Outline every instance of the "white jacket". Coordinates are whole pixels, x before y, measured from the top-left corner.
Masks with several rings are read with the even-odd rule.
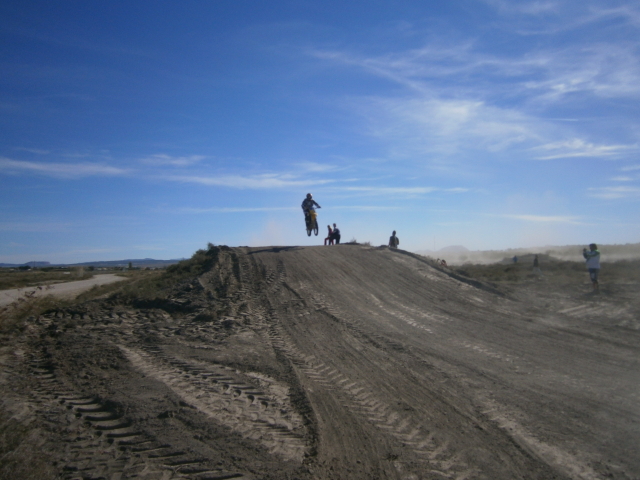
[[[600,253],[597,249],[596,250],[583,252],[583,255],[586,260],[586,267],[589,269],[600,269]]]

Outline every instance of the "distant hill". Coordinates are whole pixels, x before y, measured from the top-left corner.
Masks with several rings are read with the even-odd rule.
[[[49,262],[30,262],[22,264],[16,264],[0,263],[0,267],[7,268],[17,268],[21,266],[42,267],[63,267],[86,266],[91,266],[99,268],[127,267],[131,263],[133,267],[138,267],[142,268],[147,267],[161,267],[175,264],[181,261],[183,259],[160,260],[148,258],[143,259],[131,259],[107,261],[102,261],[86,262],[71,264],[52,264]]]
[[[126,267],[130,263],[135,267],[157,267],[166,266],[178,263],[184,259],[159,260],[148,258],[144,259],[130,259],[109,261],[86,262],[69,265],[67,266],[92,266],[100,268],[101,267],[116,267],[121,266]]]

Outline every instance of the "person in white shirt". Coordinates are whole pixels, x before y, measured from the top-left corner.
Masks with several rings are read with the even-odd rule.
[[[583,250],[583,255],[586,261],[586,266],[589,272],[593,287],[593,294],[599,294],[599,290],[598,275],[600,268],[600,254],[595,243],[589,244],[589,251],[585,247]]]

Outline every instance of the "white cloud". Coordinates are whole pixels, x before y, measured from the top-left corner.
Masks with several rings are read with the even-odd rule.
[[[197,214],[220,213],[239,213],[262,212],[291,211],[298,211],[299,207],[223,207],[210,207],[206,208],[184,207],[185,208],[165,209],[161,211],[179,214]]]
[[[463,193],[468,191],[468,189],[458,187],[454,188],[424,187],[357,187],[341,187],[341,191],[359,192],[367,194],[380,195],[391,195],[395,194],[408,195],[418,195],[427,194],[435,192],[458,193]]]
[[[405,207],[377,206],[379,205],[354,205],[336,206],[332,206],[332,210],[341,210],[364,211],[391,211],[400,209],[405,210]]]
[[[626,172],[631,171],[635,171],[640,170],[640,165],[633,165],[629,166],[623,167],[619,170]]]
[[[584,96],[636,100],[640,95],[640,62],[637,56],[639,41],[617,42],[597,39],[590,42],[579,42],[558,48],[534,49],[515,55],[481,51],[483,44],[479,41],[431,43],[420,48],[375,56],[339,51],[312,51],[312,55],[338,66],[356,68],[407,88],[407,95],[390,97],[365,97],[353,100],[356,108],[368,121],[372,135],[388,143],[391,157],[425,154],[453,155],[464,148],[496,152],[517,146],[530,147],[534,143],[542,145],[550,154],[539,156],[543,160],[572,157],[603,157],[621,154],[638,146],[620,144],[600,145],[583,140],[557,140],[566,137],[575,137],[576,133],[552,120],[545,119],[539,109],[574,102],[588,101]],[[566,22],[567,5],[557,2],[514,2],[496,1],[491,3],[503,12],[533,15],[545,14],[545,25],[550,20],[549,13],[559,22]],[[635,8],[606,9],[583,8],[579,13],[583,22],[594,22],[604,18],[640,19],[640,15]]]
[[[589,188],[591,198],[592,197],[604,199],[613,199],[636,198],[640,197],[640,187],[619,186],[615,187]]]
[[[50,153],[52,153],[51,152],[47,150],[30,148],[19,147],[15,147],[14,150],[23,151],[39,155],[46,155]]]
[[[159,166],[167,165],[179,167],[183,167],[193,165],[202,161],[206,157],[201,155],[183,156],[173,156],[162,154],[155,154],[140,160],[140,162],[146,165]]]
[[[47,163],[11,160],[0,156],[0,171],[11,173],[29,172],[59,178],[78,178],[90,176],[116,176],[128,174],[128,170],[101,164],[85,163]]]
[[[243,189],[269,189],[299,187],[331,183],[331,180],[296,180],[291,175],[275,174],[264,174],[253,176],[227,175],[215,176],[195,176],[175,175],[161,177],[166,180],[187,183],[194,183],[209,186],[213,186]]]
[[[611,181],[624,182],[634,181],[633,180],[635,179],[633,177],[625,176],[619,176],[611,178]]]
[[[32,232],[38,233],[61,232],[69,231],[69,230],[72,225],[69,223],[36,222],[35,222],[0,222],[0,231],[7,232]]]
[[[315,162],[305,161],[307,162],[300,162],[295,165],[308,172],[317,173],[327,172],[339,170],[340,168],[336,166],[327,164],[322,164]]]
[[[573,139],[564,141],[548,143],[535,148],[537,150],[544,150],[550,152],[549,154],[536,157],[539,160],[549,160],[562,158],[585,157],[608,157],[618,155],[629,151],[638,149],[638,145],[598,145],[586,142],[580,139]]]
[[[553,51],[549,51],[533,54],[539,59],[531,64],[528,73],[533,79],[521,84],[530,90],[529,94],[534,94],[537,101],[558,102],[570,94],[585,93],[604,98],[638,98],[640,94],[640,65],[637,54],[638,45],[631,43],[599,43],[578,47],[573,46]]]
[[[515,2],[504,0],[484,0],[484,2],[494,7],[500,12],[504,14],[513,14],[536,15],[550,13],[554,13],[558,11],[558,1],[521,1]]]
[[[579,221],[580,217],[572,216],[547,216],[539,215],[517,214],[502,214],[497,216],[528,222],[541,223],[564,223],[568,224],[579,225],[583,223]]]
[[[483,102],[467,100],[416,99],[366,99],[360,102],[359,109],[370,125],[370,134],[393,145],[392,155],[402,157],[414,157],[418,155],[452,155],[466,149],[496,152],[503,151],[516,145],[540,141],[538,121],[518,111],[490,106]]]
[[[539,34],[537,35],[565,32],[588,26],[595,27],[597,23],[601,23],[605,21],[620,20],[619,24],[623,25],[640,26],[640,13],[633,3],[611,7],[605,2],[582,0],[573,2],[564,0],[535,1],[482,0],[494,8],[503,16],[503,25],[524,35]]]

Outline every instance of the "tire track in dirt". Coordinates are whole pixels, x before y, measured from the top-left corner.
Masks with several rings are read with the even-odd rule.
[[[605,317],[610,324],[634,330],[640,330],[640,322],[632,306],[626,303],[618,304],[613,305],[609,303],[604,303],[598,304],[594,302],[587,302],[576,306],[572,306],[561,309],[557,313],[576,319],[595,319],[600,320]]]
[[[266,392],[258,386],[250,382],[248,377],[223,366],[191,362],[162,355],[161,351],[149,348],[144,351],[118,345],[136,369],[166,385],[185,401],[207,415],[245,437],[261,443],[273,454],[277,454],[287,460],[301,462],[306,451],[305,432],[301,417],[296,413],[288,402],[287,387],[276,384],[274,380],[263,377],[263,384],[273,392]],[[280,389],[280,395],[273,393]]]
[[[39,405],[39,415],[66,419],[66,437],[62,438],[62,447],[58,452],[63,478],[69,480],[110,478],[115,479],[132,477],[164,480],[179,479],[218,480],[234,478],[247,480],[251,478],[241,473],[224,471],[207,464],[207,460],[195,457],[188,452],[174,448],[169,444],[159,442],[133,425],[131,421],[117,412],[113,405],[106,404],[96,397],[69,390],[58,380],[54,369],[40,358],[32,358],[28,364],[36,384],[32,389],[32,401]]]
[[[518,444],[551,464],[561,465],[576,478],[587,480],[594,480],[598,477],[593,469],[569,453],[553,445],[541,441],[531,434],[521,425],[513,419],[515,415],[499,404],[485,395],[476,398],[482,405],[481,413],[515,439]],[[476,340],[472,342],[464,340],[454,340],[453,343],[479,354],[502,362],[513,363],[517,360],[514,356],[498,352],[484,345]],[[432,334],[432,330],[423,326],[419,321],[396,310],[388,308],[378,299],[372,295],[372,300],[378,309],[400,320],[410,326],[426,332]],[[426,313],[415,311],[416,315],[431,321],[430,315]],[[414,310],[399,304],[394,304],[397,309]],[[437,318],[438,323],[446,323],[447,319],[443,317]],[[575,378],[566,381],[576,382]],[[521,359],[517,363],[526,363]]]
[[[570,362],[574,351],[584,360],[599,344],[598,334],[630,321],[625,304],[612,305],[615,319],[607,325],[597,319],[608,312],[594,301],[590,310],[575,303],[526,305],[479,290],[409,259],[396,265],[394,252],[346,246],[332,249],[276,248],[211,248],[201,256],[206,262],[201,275],[188,277],[187,263],[174,283],[150,300],[109,299],[28,324],[23,353],[2,364],[0,374],[36,420],[58,431],[54,452],[64,479],[92,478],[213,479],[266,477],[328,480],[382,478],[397,480],[527,478],[602,478],[610,464],[584,461],[604,443],[595,437],[604,422],[587,414],[596,410],[611,416],[633,412],[631,384],[617,403],[607,407],[604,377],[633,363],[634,348],[590,361],[591,371],[574,374],[569,367],[557,369],[553,361]],[[578,347],[570,343],[583,323],[594,325]],[[632,339],[631,327],[607,337],[626,347],[624,335]],[[557,410],[561,401],[575,393],[575,402]],[[616,430],[634,438],[633,425]],[[556,356],[540,360],[536,347]],[[589,445],[574,457],[565,454]]]
[[[334,395],[342,406],[352,413],[377,428],[380,434],[391,437],[401,445],[408,446],[416,456],[412,461],[412,469],[419,465],[418,470],[430,472],[434,477],[461,480],[472,478],[475,472],[457,453],[449,449],[448,442],[439,436],[421,420],[401,412],[374,394],[375,388],[366,381],[353,379],[337,366],[328,364],[312,355],[303,353],[280,325],[277,313],[273,309],[263,319],[271,344],[286,355],[302,374]],[[340,313],[323,295],[309,291],[309,286],[302,282],[300,286],[301,292],[297,297],[309,299],[313,310],[329,315],[335,321],[345,324],[351,323],[340,318]],[[399,473],[407,470],[407,465],[395,459],[394,464]],[[299,315],[305,316],[311,313],[303,310]],[[287,289],[296,292],[291,286],[286,285]]]
[[[575,458],[567,452],[538,440],[513,421],[505,421],[507,416],[496,417],[487,410],[482,412],[483,416],[514,438],[519,445],[545,459],[550,465],[570,465],[572,473],[581,472],[577,478],[591,479],[592,470],[583,462]],[[460,449],[458,444],[457,451],[449,449],[447,440],[440,438],[440,446],[434,441],[439,438],[430,432],[414,429],[408,439],[415,435],[422,440],[420,447],[426,450],[426,455],[429,456],[429,449],[439,455],[448,454],[450,458],[440,463],[446,467],[439,471],[433,469],[432,472],[451,478],[474,478],[481,472],[471,468],[464,470],[466,462],[465,448]],[[314,306],[317,311],[322,311],[349,330],[366,339],[376,338],[373,344],[394,346],[394,342],[362,322],[358,319],[341,314],[337,307],[328,303],[325,296],[310,291],[309,286],[302,281],[300,289],[307,290],[306,295],[312,297]],[[376,309],[430,335],[434,333],[430,328],[426,327],[417,319],[400,311],[388,307],[372,295]],[[515,359],[512,355],[504,354],[486,347],[476,341],[453,340],[455,344],[490,358],[511,364]],[[370,396],[366,386],[359,381],[345,386],[354,389],[348,393],[359,395],[356,399],[360,408],[368,414],[372,410],[366,403]],[[325,366],[321,363],[311,366],[311,376],[323,377]],[[421,357],[415,355],[412,347],[403,345],[401,350],[418,362],[423,362]],[[400,429],[396,431],[398,440],[406,440],[405,434],[401,429],[406,423],[400,423]],[[457,471],[457,477],[448,477],[447,467]],[[416,316],[433,321],[428,312]],[[439,324],[446,324],[449,319],[436,317]],[[368,417],[372,421],[380,426],[380,419]],[[420,420],[410,419],[413,425],[420,424]],[[307,368],[315,359],[307,359]],[[323,379],[323,383],[330,383]],[[383,424],[382,428],[389,427]]]

